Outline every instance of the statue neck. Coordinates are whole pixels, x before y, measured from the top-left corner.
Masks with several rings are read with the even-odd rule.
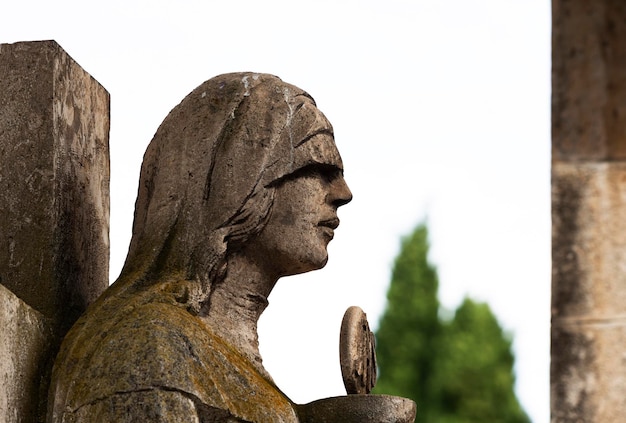
[[[208,311],[201,317],[211,328],[221,338],[250,360],[260,373],[270,380],[271,378],[263,366],[259,350],[257,324],[260,316],[268,304],[267,299],[278,278],[271,277],[252,261],[245,256],[236,254],[229,258],[227,274],[223,280],[212,287]]]

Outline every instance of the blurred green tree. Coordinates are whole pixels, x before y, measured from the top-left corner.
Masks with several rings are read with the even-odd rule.
[[[437,297],[438,285],[437,271],[428,261],[428,233],[426,225],[420,223],[409,237],[403,238],[400,252],[395,262],[387,295],[387,305],[376,332],[379,379],[373,393],[383,393],[407,397],[416,401],[418,405],[417,423],[467,423],[482,422],[527,423],[529,419],[523,410],[514,392],[514,359],[511,349],[511,339],[503,331],[488,305],[467,299],[459,306],[452,319],[447,321],[440,318],[440,305]]]
[[[420,404],[433,402],[431,389],[432,365],[436,358],[438,342],[441,336],[442,326],[438,317],[439,303],[437,298],[438,280],[434,267],[427,260],[428,249],[427,228],[420,224],[410,236],[402,239],[400,252],[396,259],[392,272],[392,280],[387,293],[387,306],[376,333],[378,366],[380,375],[375,388],[375,392],[404,396],[415,400],[419,399],[419,413],[423,415],[424,410]]]

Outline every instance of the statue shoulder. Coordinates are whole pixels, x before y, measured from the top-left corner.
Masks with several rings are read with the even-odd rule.
[[[137,396],[148,395],[156,401],[164,401],[165,392],[176,393],[183,405],[176,403],[176,407],[182,406],[192,399],[193,405],[204,413],[216,414],[220,410],[248,421],[298,422],[292,403],[245,358],[213,333],[200,319],[183,308],[169,303],[150,302],[133,308],[127,308],[123,316],[117,315],[115,323],[106,329],[106,333],[92,336],[92,342],[83,348],[72,349],[80,354],[69,354],[59,365],[72,368],[70,373],[58,368],[57,373],[61,379],[80,374],[72,380],[57,380],[57,392],[68,393],[61,402],[73,410],[89,409],[106,406],[97,403],[113,405]],[[82,327],[86,332],[94,331],[88,322]],[[250,398],[251,393],[256,393],[255,398]]]

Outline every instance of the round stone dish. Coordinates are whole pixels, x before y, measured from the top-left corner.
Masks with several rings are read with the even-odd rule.
[[[347,395],[322,399],[310,403],[296,406],[301,423],[413,423],[416,416],[416,403],[409,399],[395,396],[383,395]]]

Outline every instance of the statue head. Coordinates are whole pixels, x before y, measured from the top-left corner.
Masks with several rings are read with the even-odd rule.
[[[271,75],[247,73],[234,73],[215,77],[199,86],[171,111],[157,131],[144,156],[130,249],[122,275],[129,273],[155,274],[172,273],[211,284],[225,269],[228,255],[244,249],[251,254],[262,250],[276,258],[280,256],[279,245],[270,246],[279,239],[303,246],[299,249],[292,246],[290,256],[273,262],[284,264],[275,270],[277,277],[322,267],[326,261],[325,248],[337,223],[336,208],[350,200],[351,195],[343,179],[343,164],[334,142],[332,126],[306,92]],[[324,196],[323,202],[330,205],[312,218],[306,211],[306,201],[313,201],[316,194]],[[307,219],[316,219],[317,231],[314,235],[298,226]],[[293,215],[299,209],[300,216]]]

